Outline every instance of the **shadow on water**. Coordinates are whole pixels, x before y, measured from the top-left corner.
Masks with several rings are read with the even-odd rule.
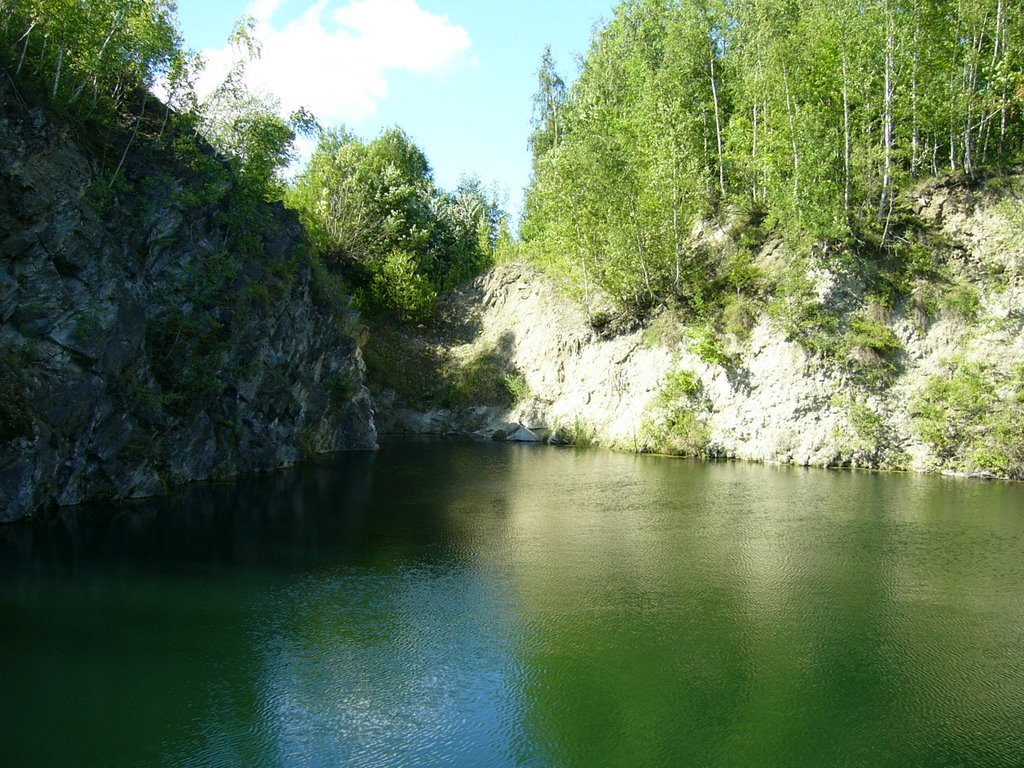
[[[118,567],[145,569],[211,567],[279,567],[308,560],[330,548],[351,546],[364,526],[367,501],[373,478],[374,453],[342,455],[322,463],[228,482],[199,484],[182,488],[170,496],[120,504],[98,504],[58,509],[26,522],[0,527],[0,568],[24,571],[60,568],[75,570]]]

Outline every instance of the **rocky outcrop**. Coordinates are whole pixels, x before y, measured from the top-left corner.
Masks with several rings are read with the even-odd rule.
[[[330,451],[375,448],[376,436],[356,338],[355,314],[321,296],[303,248],[304,237],[296,218],[280,206],[264,205],[247,222],[238,222],[226,188],[212,195],[203,176],[182,170],[180,158],[144,138],[83,136],[43,113],[20,104],[12,93],[0,93],[0,388],[0,522],[21,518],[47,505],[154,495],[174,484],[283,467],[307,456]],[[195,158],[217,164],[208,148],[197,147]],[[116,176],[112,171],[124,146],[131,148]],[[215,183],[231,185],[230,177],[220,173]]]
[[[1009,206],[1020,205],[1022,178],[1001,179],[1000,189],[937,183],[920,189],[910,199],[924,225],[940,237],[951,260],[951,274],[975,292],[976,308],[964,314],[951,302],[934,301],[922,310],[921,290],[881,313],[881,322],[894,333],[900,345],[892,377],[882,386],[866,386],[844,361],[808,350],[762,308],[744,340],[725,338],[726,361],[713,358],[683,327],[664,334],[664,324],[611,335],[594,328],[583,308],[563,295],[550,278],[521,263],[498,266],[452,300],[478,330],[471,342],[453,347],[452,355],[471,356],[471,350],[492,347],[501,338],[510,348],[510,362],[524,377],[531,395],[512,408],[431,411],[428,418],[410,410],[382,408],[381,421],[390,431],[473,432],[483,437],[517,426],[549,428],[554,435],[569,434],[627,450],[644,450],[651,423],[659,418],[659,398],[671,376],[683,370],[695,377],[698,389],[688,404],[703,427],[707,454],[748,460],[823,466],[846,465],[927,470],[941,468],[932,446],[922,440],[912,417],[914,400],[930,380],[948,375],[950,360],[977,361],[1006,372],[1024,363],[1024,279],[1021,226],[1008,221]],[[822,269],[815,273],[816,291],[825,306],[848,319],[869,305],[856,276]],[[767,271],[787,255],[779,244],[768,244],[758,257]]]

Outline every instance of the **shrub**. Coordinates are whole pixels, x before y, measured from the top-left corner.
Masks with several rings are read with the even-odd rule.
[[[430,280],[420,270],[413,255],[406,250],[393,250],[382,260],[373,265],[373,275],[371,291],[371,301],[375,306],[393,309],[401,320],[407,322],[422,322],[429,318],[436,307],[438,295]]]
[[[559,440],[583,448],[591,447],[597,443],[597,435],[595,427],[588,421],[577,416],[571,424],[561,425],[555,428],[553,435]]]
[[[681,400],[692,400],[698,396],[701,390],[701,384],[695,373],[689,370],[682,369],[671,372],[667,375],[653,401],[654,406],[660,408],[672,407]]]
[[[331,401],[336,406],[342,406],[348,403],[358,391],[359,387],[359,383],[357,375],[354,369],[347,368],[339,371],[332,376],[328,382],[328,389]]]
[[[873,386],[884,385],[898,372],[896,358],[902,347],[900,340],[889,326],[869,315],[864,313],[853,316],[843,342],[847,348],[847,363],[851,371],[865,383]]]
[[[703,362],[727,367],[733,363],[733,358],[725,349],[722,340],[712,327],[707,325],[695,325],[688,329],[687,334],[690,340],[690,348]]]
[[[968,322],[974,322],[978,318],[981,304],[979,292],[976,287],[965,281],[956,281],[941,295],[940,302],[942,307],[958,315]]]
[[[363,355],[367,368],[368,380],[374,388],[386,387],[391,388],[413,408],[428,408],[438,404],[444,386],[447,358],[438,348],[406,330],[398,330],[381,324],[371,333],[363,348]]]
[[[881,414],[870,406],[862,399],[854,396],[844,395],[833,398],[833,404],[842,407],[845,411],[848,430],[837,429],[836,439],[839,451],[845,462],[857,466],[878,467],[883,465],[903,467],[908,459],[900,447],[897,435]]]
[[[838,316],[825,308],[815,293],[813,283],[801,268],[790,271],[780,283],[777,296],[768,304],[767,311],[769,316],[785,333],[787,340],[798,343],[811,353],[831,357],[837,356],[841,350],[839,330],[840,325]]]
[[[723,308],[722,320],[726,331],[741,341],[748,339],[751,331],[756,323],[760,308],[756,300],[744,294],[736,294],[728,297]]]
[[[678,370],[668,374],[652,401],[650,409],[641,429],[641,449],[646,452],[662,453],[672,455],[699,456],[706,455],[710,439],[710,431],[698,414],[698,410],[702,410],[700,381],[692,371]]]
[[[678,456],[702,456],[706,455],[710,439],[710,431],[694,411],[686,408],[676,408],[664,416],[661,421],[651,420],[645,421],[642,430],[642,439],[645,451]]]
[[[520,372],[514,369],[506,358],[496,348],[482,351],[466,362],[450,364],[443,373],[444,387],[440,401],[447,407],[459,407],[478,404],[508,407],[529,396],[529,390]]]
[[[934,377],[917,393],[912,404],[914,427],[921,439],[930,446],[940,466],[962,471],[985,470],[1016,479],[1024,479],[1024,366],[1018,366],[1011,375],[1001,374],[990,365],[955,361],[948,374]]]
[[[523,375],[518,373],[506,374],[503,378],[503,383],[513,402],[517,404],[528,400],[532,395],[530,388]]]

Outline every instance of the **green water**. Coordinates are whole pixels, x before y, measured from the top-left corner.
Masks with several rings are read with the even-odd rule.
[[[387,444],[381,451],[234,484],[192,488],[160,502],[69,511],[25,524],[0,527],[0,766],[1024,766],[1024,486],[939,479],[713,464],[527,446],[433,442]]]

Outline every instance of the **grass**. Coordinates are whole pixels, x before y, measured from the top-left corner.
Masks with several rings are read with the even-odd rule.
[[[554,437],[577,447],[588,448],[597,445],[598,441],[597,431],[591,422],[577,415],[571,423],[557,426],[553,432]]]

